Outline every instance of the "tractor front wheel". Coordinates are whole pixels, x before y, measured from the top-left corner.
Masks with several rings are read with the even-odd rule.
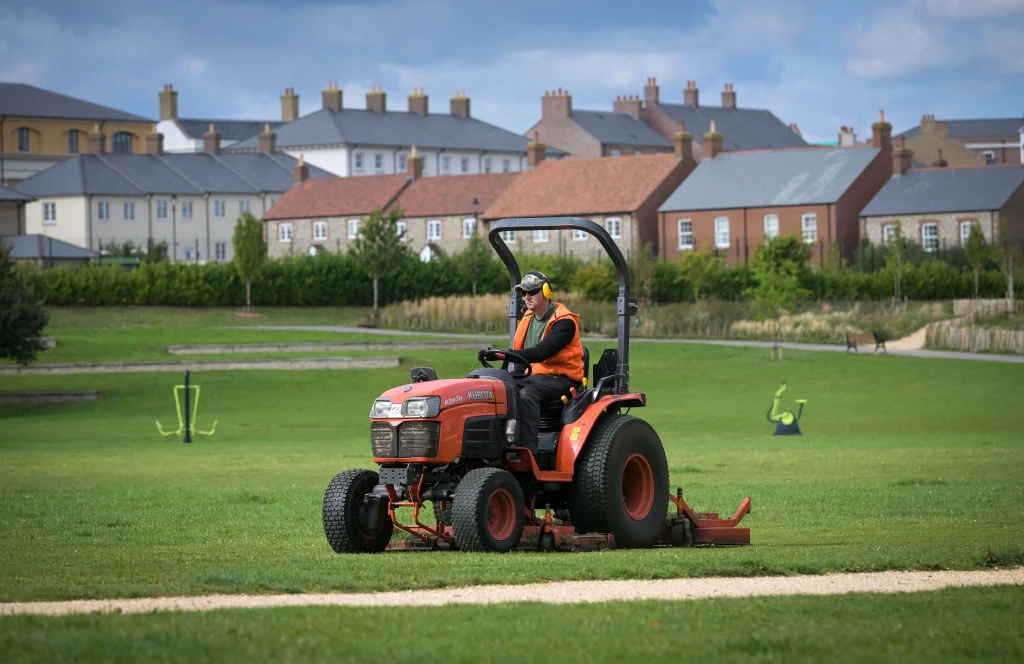
[[[668,468],[664,450],[658,435],[646,421],[615,413],[600,420],[589,437],[576,465],[576,472],[569,500],[572,518],[578,532],[605,532],[613,534],[618,548],[639,548],[653,546],[663,528],[668,500]]]
[[[451,511],[453,535],[459,549],[465,551],[483,551],[506,552],[516,547],[521,539],[525,521],[524,500],[521,487],[511,473],[497,468],[480,468],[467,473],[455,489]]]
[[[322,511],[322,517],[325,536],[332,549],[338,553],[378,553],[386,548],[391,538],[394,526],[387,510],[387,501],[367,498],[379,481],[378,473],[365,469],[352,469],[340,473],[333,478],[325,493]]]

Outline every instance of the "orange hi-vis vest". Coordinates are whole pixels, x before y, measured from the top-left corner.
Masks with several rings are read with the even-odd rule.
[[[570,317],[575,322],[575,331],[573,339],[557,353],[543,362],[531,364],[533,374],[549,374],[566,376],[576,383],[582,382],[584,374],[583,359],[583,349],[580,337],[579,317],[562,304],[555,301],[555,311],[542,332],[541,338],[543,339],[556,321]],[[515,335],[512,350],[523,350],[528,328],[534,317],[532,311],[527,311],[518,324]]]

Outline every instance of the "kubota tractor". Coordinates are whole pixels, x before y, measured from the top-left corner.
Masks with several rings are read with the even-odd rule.
[[[335,475],[325,492],[322,514],[325,537],[336,552],[376,552],[418,544],[464,550],[505,552],[518,547],[585,549],[615,546],[633,548],[665,544],[684,546],[698,543],[749,544],[749,529],[736,526],[751,507],[747,497],[731,519],[719,519],[717,513],[693,513],[680,493],[670,494],[666,455],[656,431],[645,421],[626,413],[647,403],[645,394],[629,391],[629,318],[637,313],[637,303],[630,297],[628,268],[620,251],[604,228],[589,220],[577,218],[502,219],[491,226],[489,240],[508,271],[513,286],[508,306],[510,344],[523,311],[521,295],[513,288],[521,279],[519,266],[501,234],[537,230],[574,230],[592,234],[611,258],[618,273],[618,348],[605,350],[588,385],[586,377],[577,392],[542,407],[538,452],[519,445],[517,376],[529,375],[530,364],[511,352],[485,354],[483,365],[463,378],[438,379],[433,368],[412,368],[411,382],[386,391],[374,400],[370,412],[371,449],[379,470],[353,469]],[[433,519],[420,518],[428,500],[432,503]],[[412,536],[391,541],[396,527]],[[398,511],[411,508],[411,521],[401,519]],[[584,349],[585,373],[589,373],[589,353]],[[489,365],[501,358],[502,369]],[[671,502],[675,513],[666,513]]]

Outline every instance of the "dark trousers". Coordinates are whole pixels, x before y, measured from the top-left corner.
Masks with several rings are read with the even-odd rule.
[[[558,400],[563,395],[568,395],[573,383],[568,377],[546,374],[537,374],[516,381],[519,392],[519,444],[534,452],[538,450],[540,412],[542,404]]]

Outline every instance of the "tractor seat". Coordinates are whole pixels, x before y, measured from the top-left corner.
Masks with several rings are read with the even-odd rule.
[[[561,429],[562,425],[562,412],[565,404],[559,398],[551,401],[541,404],[538,429],[541,431],[552,431]],[[587,384],[587,379],[589,372],[589,350],[583,346],[584,386]],[[581,386],[577,386],[577,395],[583,392],[585,387]],[[571,399],[571,395],[565,395]]]

